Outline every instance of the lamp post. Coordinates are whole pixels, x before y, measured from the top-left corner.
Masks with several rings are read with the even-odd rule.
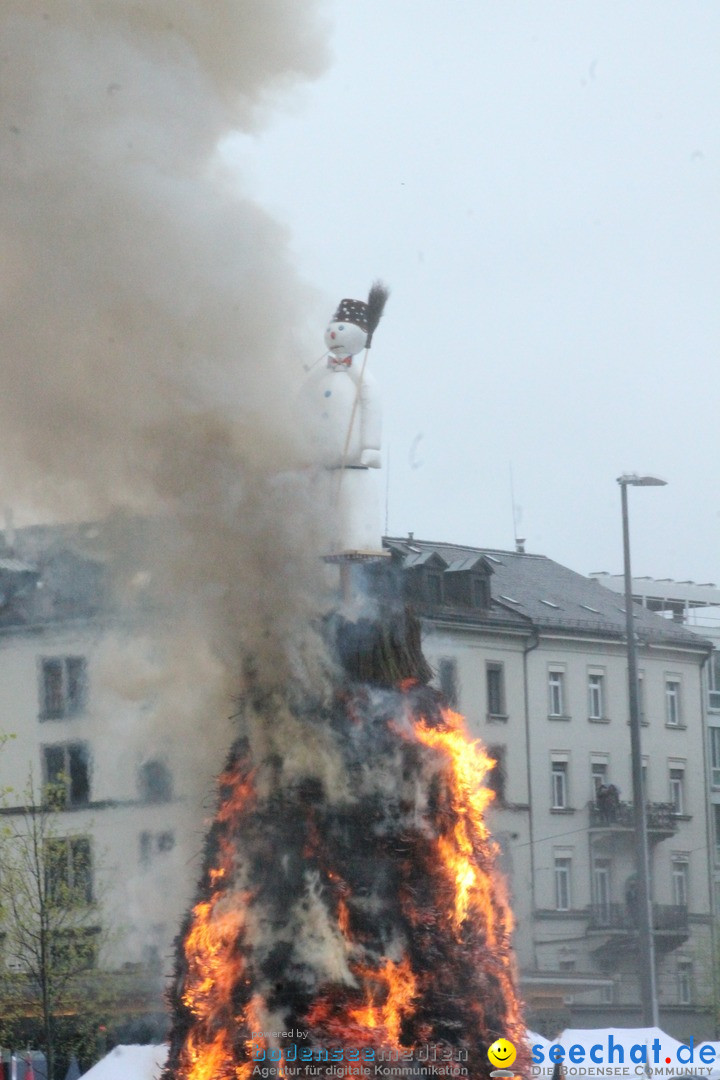
[[[638,688],[636,642],[633,620],[633,609],[627,486],[664,486],[666,481],[654,476],[633,474],[624,474],[617,479],[621,489],[623,540],[629,706],[631,741],[632,783],[638,891],[638,924],[641,996],[644,1026],[659,1027],[656,981],[647,827],[647,813],[642,773],[641,730]]]

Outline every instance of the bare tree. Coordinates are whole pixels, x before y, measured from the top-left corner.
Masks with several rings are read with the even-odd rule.
[[[4,827],[1,832],[0,915],[4,932],[5,965],[0,977],[0,1009],[5,1029],[33,1019],[48,1065],[48,1080],[53,1079],[60,1018],[83,1016],[84,1022],[97,1023],[103,983],[95,971],[102,940],[94,872],[91,836],[63,830],[64,784],[48,785],[38,800],[31,775],[20,807],[4,809]]]

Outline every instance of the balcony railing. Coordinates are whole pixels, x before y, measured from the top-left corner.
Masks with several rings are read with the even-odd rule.
[[[607,930],[633,932],[637,930],[637,913],[631,905],[616,903],[590,905],[588,930]],[[652,904],[653,930],[657,933],[681,933],[688,931],[688,909],[686,905],[672,905]]]
[[[593,801],[588,804],[591,828],[609,828],[616,827],[634,829],[634,804],[620,801],[616,806],[602,809]],[[678,825],[676,811],[673,803],[646,803],[646,810],[648,831],[657,831],[669,833],[676,833]]]

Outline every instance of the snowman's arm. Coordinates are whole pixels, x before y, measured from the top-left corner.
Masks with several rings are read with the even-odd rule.
[[[358,406],[360,429],[360,443],[361,451],[370,450],[378,451],[378,455],[370,455],[373,460],[366,462],[373,467],[380,467],[379,452],[381,447],[382,431],[382,421],[381,400],[377,385],[372,376],[365,373],[359,388],[359,399]]]

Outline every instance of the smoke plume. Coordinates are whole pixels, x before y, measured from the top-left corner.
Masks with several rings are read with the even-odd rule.
[[[251,636],[265,676],[285,675],[288,632],[307,619],[318,554],[302,482],[290,476],[297,457],[290,406],[306,354],[305,322],[315,300],[298,281],[287,257],[284,230],[228,183],[216,154],[219,141],[231,130],[254,131],[278,96],[298,80],[319,74],[324,62],[323,26],[314,0],[154,0],[150,5],[122,0],[4,0],[0,14],[1,311],[0,415],[3,499],[61,519],[101,517],[115,510],[172,515],[173,526],[162,539],[162,567],[174,567],[174,584],[197,631],[210,636],[226,663]],[[145,569],[160,572],[149,550]]]
[[[61,521],[110,520],[112,527],[81,532],[86,551],[113,568],[121,609],[127,615],[92,655],[94,785],[109,797],[136,798],[136,773],[146,755],[162,751],[174,775],[175,791],[197,807],[230,742],[228,720],[242,686],[242,657],[252,656],[255,683],[271,689],[322,656],[311,631],[322,593],[322,530],[328,514],[300,469],[292,406],[304,363],[319,347],[317,298],[299,281],[287,255],[287,235],[224,174],[217,147],[230,131],[254,132],[295,84],[320,73],[326,61],[321,3],[311,0],[6,0],[0,8],[0,474],[3,504],[16,507],[18,519]],[[141,934],[148,889],[131,882],[117,903]],[[199,848],[200,821],[186,829],[173,855],[185,881],[188,860]],[[165,895],[166,908],[182,910],[186,897]]]
[[[217,147],[231,130],[251,132],[287,85],[320,72],[324,56],[317,4],[288,0],[5,0],[0,11],[0,303],[3,315],[0,375],[0,442],[5,498],[65,519],[112,518],[101,530],[80,530],[86,551],[111,565],[122,606],[91,660],[106,696],[92,707],[93,783],[108,796],[127,799],[127,780],[142,771],[136,748],[185,763],[177,814],[193,812],[228,736],[222,705],[243,691],[243,704],[205,851],[197,902],[186,916],[171,989],[172,1035],[167,1078],[192,1080],[251,1075],[253,1030],[305,1028],[319,1045],[417,1047],[429,1042],[475,1055],[472,1077],[487,1075],[486,1048],[498,1033],[519,1040],[521,1025],[509,945],[512,920],[501,888],[494,887],[495,853],[482,817],[490,794],[476,787],[490,763],[425,683],[424,660],[405,679],[403,664],[419,650],[419,630],[400,608],[394,623],[377,618],[368,642],[346,629],[345,672],[331,685],[317,627],[324,602],[323,550],[333,529],[330,512],[311,478],[293,407],[305,360],[318,354],[304,323],[316,305],[289,265],[283,231],[229,184]],[[142,936],[142,892],[138,875],[112,898]],[[159,816],[144,835],[146,852],[173,838]],[[184,822],[185,846],[171,852],[180,867],[192,828]]]

